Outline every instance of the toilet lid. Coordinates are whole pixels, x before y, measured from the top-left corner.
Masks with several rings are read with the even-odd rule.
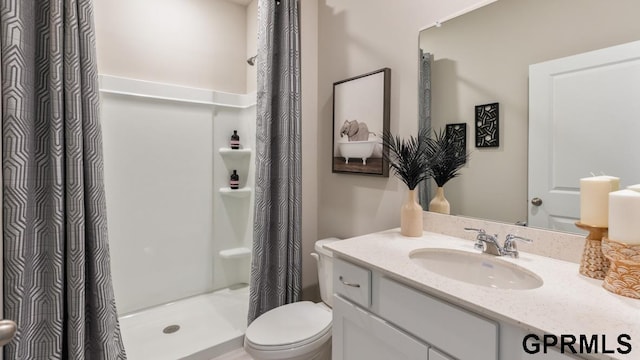
[[[324,335],[331,327],[332,316],[331,311],[326,308],[309,301],[303,301],[284,305],[267,312],[260,316],[251,323],[247,329],[245,336],[252,344],[262,347],[274,347],[291,344],[301,345],[303,343],[309,343]]]

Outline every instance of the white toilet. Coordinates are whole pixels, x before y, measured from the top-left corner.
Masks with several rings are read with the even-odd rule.
[[[284,305],[269,311],[260,316],[251,323],[246,331],[244,342],[244,350],[256,360],[326,360],[331,359],[331,331],[332,313],[331,309],[333,292],[332,287],[332,252],[324,248],[323,245],[340,239],[329,238],[315,242],[316,253],[310,254],[317,260],[319,284],[322,302],[316,303],[305,301]]]

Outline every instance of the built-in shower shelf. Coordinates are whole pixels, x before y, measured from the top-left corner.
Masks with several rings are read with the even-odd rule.
[[[219,189],[220,194],[224,196],[232,197],[237,198],[244,198],[250,196],[251,192],[252,191],[250,187],[245,187],[238,189],[232,189],[229,187],[223,187]]]
[[[237,248],[233,248],[220,251],[219,254],[222,258],[229,259],[235,259],[249,257],[251,256],[251,250],[247,248],[243,247],[239,247]]]
[[[238,149],[224,148],[224,147],[219,149],[219,152],[221,156],[230,158],[242,158],[251,154],[251,149],[247,148]]]

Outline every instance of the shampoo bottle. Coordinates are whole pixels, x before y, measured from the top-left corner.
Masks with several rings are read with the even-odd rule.
[[[230,140],[230,148],[233,149],[239,149],[240,147],[240,138],[238,134],[237,135],[237,130],[234,130]]]
[[[229,182],[231,190],[232,189],[238,189],[239,187],[239,175],[238,175],[236,170],[233,170],[233,172],[230,177],[230,182]]]

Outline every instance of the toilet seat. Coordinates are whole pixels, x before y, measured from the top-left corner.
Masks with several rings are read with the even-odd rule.
[[[331,328],[332,312],[325,306],[308,301],[303,301],[278,307],[262,315],[253,321],[247,329],[245,336],[245,341],[250,348],[260,351],[279,351],[288,350],[311,351],[315,346],[319,347],[331,337]],[[305,345],[313,344],[309,349],[305,349]]]

